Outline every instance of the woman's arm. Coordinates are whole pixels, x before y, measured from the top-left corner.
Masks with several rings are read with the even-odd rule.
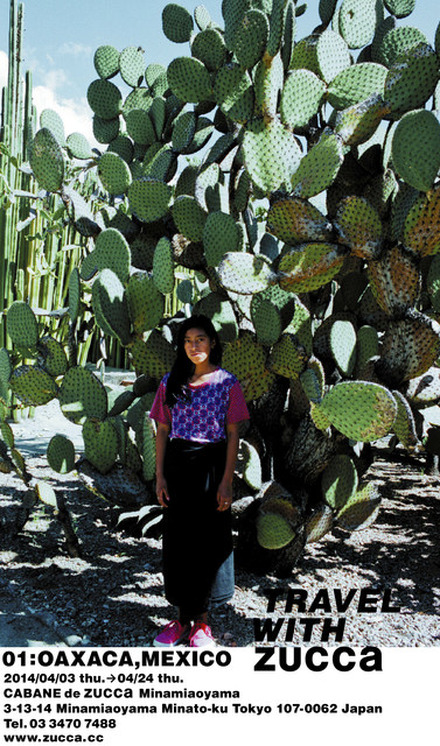
[[[168,507],[169,497],[167,485],[164,475],[164,463],[166,446],[170,429],[170,426],[164,423],[159,422],[157,423],[156,444],[156,493],[158,501],[162,507]]]
[[[239,444],[239,423],[231,423],[226,425],[227,445],[226,461],[224,473],[220,484],[217,493],[218,510],[221,511],[227,510],[230,506],[232,501],[232,483],[237,459]]]

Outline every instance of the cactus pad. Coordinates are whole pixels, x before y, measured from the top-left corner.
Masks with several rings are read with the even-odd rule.
[[[227,252],[233,252],[238,250],[240,246],[240,231],[233,217],[228,214],[218,211],[208,213],[203,230],[203,242],[206,259],[208,266],[217,266]]]
[[[403,244],[412,251],[422,256],[428,256],[433,254],[437,254],[440,250],[440,239],[438,229],[440,218],[440,187],[436,186],[428,195],[424,195],[418,198],[410,210],[405,220],[403,234]]]
[[[277,374],[293,380],[297,379],[304,370],[306,366],[308,357],[304,350],[299,344],[295,336],[285,332],[273,347],[268,362],[268,366],[271,371]]]
[[[38,329],[36,317],[28,304],[23,301],[14,301],[8,310],[6,320],[6,326],[7,332],[12,342],[19,347],[28,349],[32,349],[36,347],[38,339]]]
[[[301,69],[297,69],[292,71],[287,78],[282,91],[280,106],[280,110],[282,121],[294,129],[304,127],[307,125],[311,118],[317,114],[323,102],[324,96],[326,89],[325,83],[316,75],[309,70]]]
[[[121,195],[125,193],[130,185],[132,180],[130,169],[124,160],[118,154],[111,152],[107,152],[102,155],[98,164],[98,173],[104,188],[108,191],[110,195]]]
[[[238,61],[244,68],[252,68],[261,58],[266,48],[269,35],[269,25],[267,17],[261,10],[255,9],[251,9],[244,14],[241,20],[237,25],[234,37],[234,48],[233,50]]]
[[[336,522],[339,527],[345,530],[350,531],[365,529],[374,522],[378,514],[381,500],[377,488],[374,484],[368,484],[357,491],[341,510],[337,516]]]
[[[309,241],[326,241],[330,239],[332,227],[329,222],[316,207],[307,201],[294,197],[289,197],[276,201],[271,207],[267,215],[266,228],[278,238],[287,244],[292,245]]]
[[[203,238],[203,232],[207,216],[206,212],[202,209],[193,197],[186,195],[182,195],[176,199],[172,207],[172,216],[179,232],[192,241],[201,241]]]
[[[265,348],[256,341],[255,336],[250,332],[246,331],[241,333],[239,338],[233,342],[226,344],[224,349],[223,362],[227,370],[236,375],[243,390],[244,395],[247,402],[258,398],[269,391],[275,379],[274,375],[265,368],[266,358]]]
[[[417,111],[408,112],[398,123],[393,135],[392,146],[392,154],[393,164],[400,177],[409,185],[421,191],[427,191],[432,188],[440,166],[440,125],[435,115],[431,112],[422,109]]]
[[[145,66],[144,55],[142,49],[134,47],[126,47],[121,53],[119,59],[119,68],[121,76],[126,84],[134,88],[138,87],[141,83],[144,76]]]
[[[225,61],[227,52],[223,37],[219,31],[213,28],[207,28],[196,35],[192,42],[191,48],[192,56],[200,60],[206,66],[209,71],[215,71],[219,69]]]
[[[385,81],[388,71],[384,65],[370,62],[363,63],[358,63],[347,68],[337,75],[328,87],[328,99],[330,104],[337,109],[344,109],[365,100],[374,94],[384,95]]]
[[[383,239],[383,228],[381,219],[376,209],[364,197],[352,196],[344,198],[339,204],[335,221],[335,226],[340,236],[340,240],[349,247],[354,255],[366,259],[371,259],[378,255]]]
[[[193,312],[196,314],[202,314],[207,316],[212,322],[219,335],[220,339],[222,343],[231,342],[237,339],[238,333],[238,326],[234,311],[230,301],[226,300],[217,293],[213,292],[201,298],[194,307]]]
[[[350,48],[357,49],[363,47],[369,43],[374,35],[378,18],[378,5],[375,0],[343,0],[339,14],[339,29],[342,36],[345,40]]]
[[[154,252],[153,263],[153,279],[157,289],[165,295],[173,292],[175,282],[173,252],[171,243],[166,237],[162,237],[157,244]]]
[[[40,187],[51,192],[56,192],[61,188],[64,177],[64,160],[62,151],[56,138],[49,129],[44,128],[39,130],[36,134],[32,144],[30,158],[30,164],[34,175]]]
[[[165,216],[168,210],[172,194],[172,187],[164,182],[150,178],[141,178],[133,181],[128,190],[128,196],[131,210],[139,219],[147,223],[153,222],[158,220]]]
[[[332,184],[336,177],[343,161],[343,151],[340,138],[332,133],[325,131],[319,141],[302,159],[291,180],[292,189],[294,195],[305,199],[316,195],[325,190]]]
[[[119,278],[123,284],[128,280],[130,268],[131,254],[128,243],[122,234],[114,228],[108,228],[100,233],[96,239],[95,248],[85,259],[81,267],[81,277],[86,280],[90,278],[96,271],[100,271],[106,269],[112,270]]]
[[[384,0],[384,4],[387,10],[393,15],[397,18],[401,18],[406,17],[412,13],[414,9],[416,4],[416,0]]]
[[[377,366],[381,376],[393,386],[400,386],[403,381],[407,381],[426,372],[433,364],[440,353],[440,325],[428,317],[416,311],[408,311],[405,318],[395,322],[391,322],[382,340],[381,358]]]
[[[82,431],[84,443],[84,454],[86,459],[102,474],[106,474],[114,465],[117,459],[118,453],[118,436],[115,428],[110,420],[99,421],[92,419],[87,419],[83,425]]]
[[[116,273],[107,268],[101,271],[95,280],[92,287],[92,304],[97,323],[104,332],[118,339],[122,345],[127,345],[130,340],[130,325],[128,311],[127,300],[124,287]]]
[[[9,397],[8,394],[9,381],[11,376],[12,371],[12,367],[8,351],[4,348],[0,348],[0,400],[7,403]]]
[[[335,245],[323,243],[301,244],[285,253],[281,259],[278,273],[280,285],[282,289],[297,293],[310,292],[328,283],[340,270],[344,261],[344,253]]]
[[[9,382],[11,389],[15,396],[27,406],[38,406],[46,404],[57,396],[58,388],[52,377],[44,370],[38,366],[22,365],[15,369],[12,374]]]
[[[320,404],[316,406],[328,419],[334,427],[347,437],[353,440],[367,442],[381,438],[389,432],[394,422],[397,412],[397,406],[393,395],[385,387],[373,383],[348,381],[336,384],[325,396]]]
[[[392,116],[398,117],[405,113],[423,106],[434,92],[438,78],[438,67],[437,56],[434,50],[428,45],[421,43],[412,49],[398,56],[396,60],[390,69],[386,80],[384,96],[385,100],[391,107]]]
[[[254,92],[251,78],[248,72],[239,65],[235,64],[222,67],[218,72],[215,79],[214,88],[214,96],[222,112],[228,117],[240,123],[245,123],[252,118],[254,106]]]
[[[165,36],[171,41],[178,43],[188,42],[192,35],[194,24],[191,15],[187,9],[175,3],[169,3],[163,8],[162,15],[162,26]]]
[[[66,144],[73,158],[76,158],[80,160],[87,160],[93,157],[93,154],[89,143],[87,139],[83,134],[79,133],[71,133],[67,139]]]
[[[49,465],[53,470],[61,474],[69,473],[74,469],[75,463],[75,451],[74,446],[70,439],[61,434],[55,434],[50,441],[47,450],[47,457]]]
[[[181,152],[185,150],[190,144],[193,139],[196,129],[197,120],[194,112],[190,112],[184,111],[175,119],[172,134],[172,142],[174,150]]]
[[[337,33],[330,29],[328,29],[319,35],[316,45],[316,62],[320,75],[325,82],[329,83],[343,70],[351,64],[351,59],[348,46],[343,38]]]
[[[68,360],[62,344],[55,339],[45,335],[41,340],[39,345],[39,349],[42,350],[44,359],[44,368],[48,374],[55,378],[65,373],[68,366]]]
[[[397,415],[393,427],[393,431],[405,448],[410,450],[418,444],[419,440],[418,440],[414,416],[408,401],[401,392],[394,390],[393,394],[396,400],[397,406]]]
[[[108,144],[118,137],[120,129],[120,122],[119,117],[108,119],[104,119],[95,115],[93,118],[93,134],[97,141],[102,144]]]
[[[40,127],[50,130],[60,146],[64,147],[66,143],[64,125],[63,120],[57,112],[51,109],[44,109],[40,115]]]
[[[114,119],[120,114],[122,106],[122,95],[118,88],[112,83],[106,80],[99,79],[91,83],[87,92],[87,99],[90,107],[97,116],[105,120]]]
[[[330,336],[330,345],[335,362],[339,369],[345,376],[350,377],[354,370],[356,362],[356,354],[357,340],[356,331],[353,325],[350,321],[336,320],[331,327]]]
[[[253,255],[246,253],[231,252],[225,255],[218,268],[219,278],[224,288],[233,292],[241,294],[252,294],[264,290],[269,286],[275,284],[276,280],[276,276],[272,270],[270,262],[264,255]]]
[[[258,341],[265,345],[270,346],[276,343],[283,330],[291,320],[295,309],[295,302],[292,294],[282,290],[279,286],[272,286],[266,290],[253,295],[250,309],[251,317],[257,336]]]
[[[327,504],[321,504],[312,514],[307,521],[306,526],[306,543],[312,543],[318,541],[330,531],[333,526],[334,520],[334,515],[332,510]]]
[[[243,152],[245,165],[254,184],[266,194],[276,190],[284,183],[289,183],[300,162],[300,150],[297,142],[291,133],[286,130],[282,125],[274,121],[266,127],[263,121],[256,120],[246,129],[243,140]]]
[[[88,370],[79,366],[76,366],[69,369],[66,373],[61,384],[59,392],[59,400],[61,409],[65,417],[76,424],[81,424],[89,417],[96,418],[102,420],[106,417],[107,411],[107,393],[105,388],[95,375]]]
[[[364,101],[353,105],[342,111],[337,114],[335,120],[335,132],[339,137],[345,146],[353,146],[361,144],[370,139],[375,132],[381,122],[390,112],[390,106],[384,102],[382,96],[377,94],[374,94]]]
[[[168,83],[173,93],[182,101],[190,103],[197,103],[211,98],[212,94],[212,88],[210,76],[207,69],[201,61],[195,58],[185,57],[178,57],[173,60],[168,67],[167,72]]]
[[[100,78],[107,79],[115,76],[119,71],[119,51],[114,47],[110,45],[101,45],[96,51],[94,55],[94,66]]]
[[[407,26],[400,26],[388,30],[381,41],[376,50],[376,56],[379,62],[388,67],[391,67],[400,55],[409,51],[421,43],[427,44],[426,37],[419,29]]]
[[[398,245],[383,252],[378,260],[369,262],[368,271],[372,292],[379,306],[388,314],[394,316],[403,315],[405,311],[414,305],[419,293],[419,270],[418,265],[410,254],[406,252]]]
[[[355,465],[351,458],[343,453],[335,457],[326,468],[322,475],[321,488],[324,499],[329,506],[337,510],[341,508],[353,497],[357,490],[358,486],[358,477]]]
[[[261,489],[261,484],[262,480],[261,475],[261,462],[256,448],[250,443],[244,440],[241,440],[237,459],[237,465],[236,472],[252,490],[257,490]]]
[[[135,370],[137,375],[145,374],[159,382],[165,374],[170,371],[175,359],[175,352],[173,346],[154,328],[146,342],[138,339],[134,341],[129,348]]]

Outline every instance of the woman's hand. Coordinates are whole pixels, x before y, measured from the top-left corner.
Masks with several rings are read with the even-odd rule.
[[[156,478],[156,493],[159,504],[164,508],[168,507],[169,501],[169,497],[167,483],[164,477],[161,476]]]
[[[224,511],[230,508],[232,501],[232,482],[222,480],[219,486],[217,493],[217,498],[218,506],[217,510]]]

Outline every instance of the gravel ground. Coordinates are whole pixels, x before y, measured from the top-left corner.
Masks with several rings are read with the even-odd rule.
[[[351,589],[357,590],[347,612],[339,615],[346,618],[343,642],[350,645],[403,646],[440,646],[439,608],[440,604],[440,521],[439,478],[423,475],[423,462],[386,461],[381,453],[368,474],[379,485],[384,498],[377,521],[368,529],[350,534],[337,530],[316,544],[308,545],[290,578],[281,580],[271,576],[260,576],[236,569],[236,594],[232,601],[212,613],[212,627],[218,643],[225,646],[250,646],[255,644],[254,619],[284,620],[275,645],[315,645],[321,641],[322,624],[317,624],[309,641],[304,641],[304,620],[326,616],[336,623],[338,615],[333,589],[339,589],[344,598]],[[3,580],[15,594],[29,605],[49,624],[59,629],[71,644],[98,646],[149,646],[158,628],[172,618],[172,611],[163,595],[160,567],[160,540],[135,538],[115,529],[115,508],[85,489],[72,474],[62,477],[52,472],[40,454],[44,450],[49,430],[55,432],[47,418],[14,426],[18,446],[26,455],[30,473],[61,489],[72,515],[81,546],[81,558],[70,558],[66,552],[63,532],[51,509],[43,505],[35,509],[22,531],[14,535],[14,525],[21,511],[22,483],[13,475],[0,474],[0,560]],[[378,604],[376,613],[359,613],[357,605],[361,588],[382,591],[391,588],[391,605],[400,607],[399,613],[382,613]],[[285,600],[288,589],[305,589],[308,594],[304,612],[285,612]],[[330,608],[308,609],[317,593],[321,600],[328,594]],[[276,590],[280,595],[273,613],[267,613],[268,591]],[[298,617],[294,634],[286,642],[285,635],[287,621]],[[327,645],[340,644],[331,636]]]

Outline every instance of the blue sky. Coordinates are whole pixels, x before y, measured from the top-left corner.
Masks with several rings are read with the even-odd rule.
[[[166,65],[176,56],[188,53],[188,45],[169,42],[162,32],[161,13],[168,0],[74,0],[28,0],[24,4],[25,21],[23,67],[32,70],[37,108],[56,107],[67,121],[66,128],[68,133],[75,130],[89,131],[91,116],[85,97],[88,85],[96,76],[93,64],[93,55],[96,48],[103,44],[111,44],[121,50],[127,46],[141,46],[145,51],[146,64],[157,62]],[[417,0],[416,9],[410,17],[400,20],[400,24],[417,26],[425,33],[432,44],[440,17],[439,0]],[[0,87],[5,81],[8,40],[9,0],[0,0]],[[297,38],[301,38],[311,31],[319,21],[318,10],[319,0],[310,0],[306,14],[301,18]],[[204,4],[214,20],[222,23],[221,0],[180,0],[180,4],[192,11],[199,4]]]

